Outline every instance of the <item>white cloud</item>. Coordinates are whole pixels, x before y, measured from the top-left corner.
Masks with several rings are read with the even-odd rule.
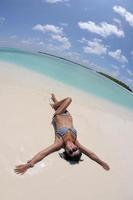
[[[81,61],[85,64],[89,65],[90,64],[89,60],[85,59],[84,59]]]
[[[38,41],[38,45],[44,45],[44,42],[40,41],[39,43]]]
[[[43,32],[43,33],[47,32],[51,32],[51,33],[63,35],[63,28],[60,28],[60,27],[48,24],[44,25],[38,24],[34,26],[33,29],[33,30],[37,30]]]
[[[98,55],[102,55],[107,53],[107,46],[103,45],[101,40],[97,39],[96,38],[90,41],[88,41],[83,38],[83,40],[86,44],[87,42],[87,46],[83,47],[85,53],[95,54]]]
[[[33,43],[33,40],[29,39],[25,39],[21,40],[21,43],[27,45],[29,45]]]
[[[0,17],[0,24],[3,24],[5,21],[6,20],[5,17]]]
[[[77,40],[78,42],[83,43],[88,43],[88,39],[87,41],[84,37],[80,40]]]
[[[78,61],[76,62],[80,63],[82,59],[81,60],[81,55],[77,52],[71,51],[67,51],[69,52],[65,52],[64,55],[67,59],[69,59],[73,61]]]
[[[96,23],[92,21],[87,21],[89,22],[78,22],[79,27],[82,29],[86,30],[90,32],[95,33],[103,37],[107,37],[111,35],[114,35],[118,37],[124,37],[124,33],[122,29],[118,28],[116,25],[110,24],[106,22],[101,22],[100,24],[96,24]]]
[[[35,43],[37,42],[33,39],[29,38],[27,39],[23,39],[22,38],[21,43],[25,45],[30,45]]]
[[[65,27],[68,26],[68,23],[61,22],[60,25]]]
[[[59,42],[60,44],[61,42],[61,48],[65,50],[65,49],[69,49],[71,46],[71,44],[69,40],[65,35],[63,31],[63,28],[58,26],[48,24],[44,25],[38,24],[34,26],[33,29],[33,30],[37,30],[42,32],[44,33],[48,32],[49,33],[51,38],[54,40]]]
[[[110,75],[116,78],[118,78],[120,76],[120,72],[118,68],[117,70],[111,72]]]
[[[118,70],[119,68],[119,67],[115,65],[111,65],[113,69]]]
[[[109,56],[110,56],[119,62],[124,63],[128,63],[128,62],[127,58],[123,55],[122,56],[122,52],[121,49],[117,49],[116,51],[112,51],[108,52]]]
[[[72,51],[66,51],[68,52],[64,52],[63,56],[67,59],[71,59],[70,60],[78,63],[82,65],[85,65],[87,67],[88,66],[90,68],[94,68],[94,64],[92,63],[87,59],[83,59],[80,53]]]
[[[131,26],[133,26],[133,13],[129,12],[123,7],[117,5],[113,7],[113,10],[126,20],[129,24]]]
[[[55,55],[62,56],[64,56],[62,55],[66,52],[63,50],[65,50],[63,45],[57,45],[52,42],[53,43],[46,43],[45,46],[45,50],[51,52],[52,51]]]
[[[132,71],[128,69],[127,68],[127,73],[131,76],[133,76],[133,71]]]
[[[55,41],[61,42],[64,48],[65,49],[69,49],[71,47],[71,43],[69,41],[67,37],[62,36],[58,34],[56,35],[51,35],[52,39],[57,40]]]
[[[121,20],[120,20],[116,18],[114,18],[113,21],[118,25],[121,27],[122,23],[121,25]]]
[[[45,43],[43,42],[38,38],[26,38],[28,39],[23,39],[20,41],[22,44],[27,46],[28,45],[42,45]]]
[[[68,2],[70,0],[45,0],[45,2],[53,4],[58,3]]]

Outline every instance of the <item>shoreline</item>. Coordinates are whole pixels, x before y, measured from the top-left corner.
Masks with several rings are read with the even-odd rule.
[[[78,65],[83,68],[91,71],[97,74],[97,75],[101,75],[102,77],[110,80],[115,84],[118,86],[119,86],[123,89],[126,89],[124,90],[128,92],[132,95],[133,95],[133,91],[129,85],[121,80],[117,79],[106,72],[102,71],[104,72],[96,70],[95,70],[90,67],[88,67],[84,65],[81,63],[76,62],[72,60],[66,59],[68,58],[58,56],[50,53],[40,51],[36,51],[26,50],[26,51],[23,49],[16,49],[19,50],[21,53],[21,51],[23,52],[32,53],[38,55],[42,55],[40,54],[55,58],[66,61],[67,62]],[[6,47],[4,48],[0,48],[1,49],[9,49]],[[17,50],[14,48],[8,48],[12,50],[14,50],[12,49]]]
[[[39,90],[43,88],[44,78],[47,83],[48,81],[48,89],[48,91],[49,89],[51,94],[53,92],[51,88],[53,87],[53,84],[50,83],[54,82],[56,86],[57,87],[55,87],[59,94],[60,95],[63,91],[65,87],[66,93],[65,97],[66,96],[69,96],[69,92],[71,92],[72,95],[74,93],[73,97],[76,95],[78,99],[79,94],[80,95],[82,95],[85,102],[87,102],[91,100],[92,103],[94,98],[96,102],[97,100],[97,104],[94,105],[98,108],[98,104],[103,104],[104,102],[104,108],[107,108],[107,112],[108,110],[108,106],[110,106],[117,110],[122,109],[126,111],[124,112],[129,111],[130,113],[130,107],[125,106],[111,101],[112,100],[105,99],[95,95],[82,90],[74,86],[67,85],[58,80],[56,80],[53,78],[37,72],[33,70],[29,69],[26,68],[21,65],[19,65],[5,61],[0,61],[0,65],[2,66],[3,65],[10,76],[11,72],[13,76],[13,72],[11,68],[12,66],[15,70],[15,71],[17,77],[17,73],[16,72],[19,71],[23,74],[21,78],[20,76],[20,83],[25,84],[32,84],[33,87],[38,87]],[[31,82],[28,82],[28,75],[29,77],[31,73],[32,74],[34,79],[36,79],[37,77],[38,85],[33,83],[33,79]],[[25,74],[27,74],[26,78],[23,82],[23,76],[24,78]],[[128,92],[127,90],[124,91]],[[57,89],[60,88],[60,90]],[[132,95],[132,93],[129,94]],[[110,111],[112,110],[111,108]],[[120,85],[119,87],[121,87]],[[15,79],[15,76],[14,77]],[[2,80],[2,77],[1,78]],[[132,110],[131,111],[132,113]]]

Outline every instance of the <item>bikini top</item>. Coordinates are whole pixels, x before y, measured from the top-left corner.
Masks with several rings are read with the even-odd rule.
[[[62,128],[59,128],[56,130],[56,134],[60,135],[62,137],[70,130],[75,137],[77,137],[77,132],[75,128],[74,128],[60,127]]]

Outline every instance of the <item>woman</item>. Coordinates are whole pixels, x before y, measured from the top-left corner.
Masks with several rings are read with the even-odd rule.
[[[106,171],[110,169],[108,165],[108,164],[103,161],[95,154],[86,148],[82,145],[81,145],[77,139],[77,132],[75,128],[73,126],[73,122],[72,117],[68,111],[67,110],[68,107],[72,101],[72,99],[68,97],[60,101],[57,100],[54,94],[53,93],[51,99],[52,99],[54,103],[50,104],[55,111],[52,122],[53,125],[55,130],[55,139],[53,144],[45,149],[36,154],[34,157],[25,164],[20,165],[16,166],[15,173],[23,175],[27,170],[27,169],[31,168],[37,163],[50,154],[61,149],[62,148],[66,149],[65,150],[61,155],[64,159],[68,161],[77,163],[81,161],[81,157],[82,153],[83,153],[103,167]]]

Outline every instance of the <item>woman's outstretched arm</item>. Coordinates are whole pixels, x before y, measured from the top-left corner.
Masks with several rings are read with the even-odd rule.
[[[55,143],[51,145],[45,149],[36,154],[34,157],[25,164],[20,165],[16,166],[17,167],[13,170],[18,174],[19,174],[23,175],[27,170],[28,169],[32,167],[37,163],[43,159],[50,154],[54,152],[59,150],[62,146],[62,142],[57,142],[59,143]]]
[[[101,165],[104,169],[108,171],[109,169],[110,171],[110,169],[109,165],[100,159],[96,154],[89,150],[85,147],[82,145],[76,140],[75,144],[76,144],[80,151],[90,158],[91,159]]]

